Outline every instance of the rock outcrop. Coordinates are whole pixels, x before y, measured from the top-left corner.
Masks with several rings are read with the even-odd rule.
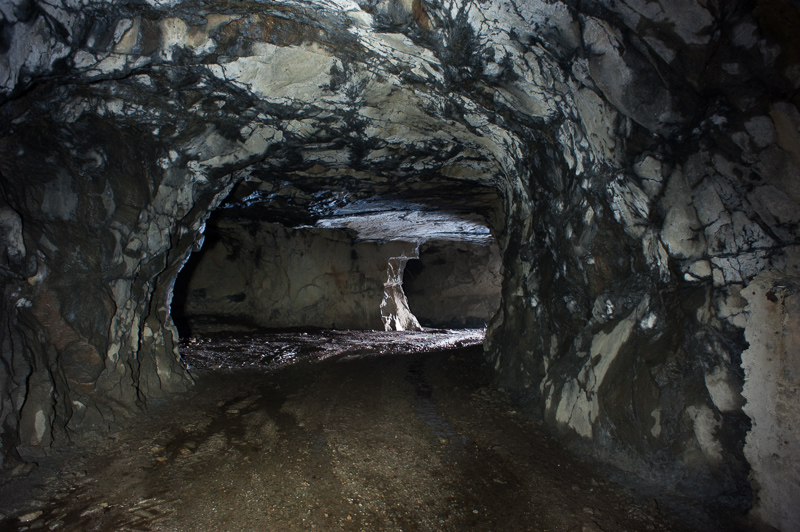
[[[186,388],[192,381],[180,362],[170,308],[174,279],[203,234],[205,220],[238,183],[249,183],[253,194],[236,200],[290,224],[372,196],[434,204],[483,214],[497,239],[503,259],[502,303],[489,328],[485,350],[502,386],[543,411],[546,421],[619,466],[667,472],[677,486],[747,507],[753,487],[756,513],[775,528],[796,529],[800,451],[786,442],[797,440],[796,396],[796,343],[789,324],[797,286],[800,159],[800,13],[791,0],[716,2],[594,1],[420,2],[220,2],[63,0],[59,3],[13,0],[0,7],[0,221],[3,226],[0,405],[3,466],[34,457],[83,427],[107,423],[159,395]],[[781,469],[768,457],[777,452]]]
[[[385,331],[391,331],[422,330],[420,323],[409,307],[408,301],[403,288],[403,280],[405,268],[410,258],[416,258],[402,255],[389,258],[387,280],[384,284],[384,296],[380,306],[381,316]]]

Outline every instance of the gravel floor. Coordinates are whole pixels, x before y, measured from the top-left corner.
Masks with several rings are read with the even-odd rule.
[[[483,330],[396,333],[340,331],[210,333],[183,341],[182,354],[198,379],[193,391],[128,422],[124,428],[45,459],[35,471],[6,480],[0,489],[0,530],[195,531],[393,530],[446,531],[609,531],[731,529],[675,510],[673,501],[647,496],[608,480],[599,470],[569,454],[529,415],[519,414],[502,393],[491,388],[482,355]]]

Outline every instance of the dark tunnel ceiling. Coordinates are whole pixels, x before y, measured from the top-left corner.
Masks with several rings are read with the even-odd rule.
[[[278,223],[291,227],[313,226],[349,230],[356,239],[375,241],[404,240],[420,242],[428,240],[448,240],[484,243],[491,240],[490,222],[500,204],[497,192],[491,188],[430,175],[401,180],[389,180],[375,176],[354,176],[355,172],[340,169],[293,173],[267,179],[250,174],[236,187],[214,214],[212,219],[234,219]]]

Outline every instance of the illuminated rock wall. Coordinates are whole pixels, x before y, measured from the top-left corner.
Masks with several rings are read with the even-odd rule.
[[[252,222],[245,224],[225,220],[217,226],[202,251],[188,264],[181,280],[181,306],[174,311],[187,317],[211,316],[263,327],[317,327],[347,329],[384,329],[381,307],[391,257],[404,254],[414,255],[416,246],[411,243],[396,242],[384,243],[365,242],[355,243],[347,232],[330,229],[290,229],[278,224]]]

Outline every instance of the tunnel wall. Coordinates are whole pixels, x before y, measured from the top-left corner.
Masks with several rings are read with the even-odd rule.
[[[416,243],[402,242],[354,242],[350,234],[341,230],[308,228],[291,229],[278,224],[252,222],[222,221],[216,225],[187,275],[185,304],[182,309],[174,309],[186,317],[209,316],[240,320],[244,323],[267,327],[317,327],[351,329],[383,329],[380,306],[384,296],[384,284],[388,279],[388,261],[393,256],[417,256]]]
[[[404,279],[404,290],[408,298],[410,308],[423,326],[438,328],[484,328],[494,315],[500,303],[501,277],[501,263],[499,250],[495,242],[477,243],[432,240],[420,246],[419,260],[408,263]]]
[[[777,528],[796,529],[800,454],[791,441],[798,441],[796,402],[795,342],[784,323],[791,323],[797,264],[800,146],[798,9],[785,0],[662,3],[626,2],[421,3],[413,12],[397,2],[363,3],[349,10],[219,6],[201,14],[189,3],[141,7],[115,2],[52,5],[13,1],[4,12],[0,169],[3,197],[3,278],[1,419],[4,467],[65,440],[71,427],[106,422],[166,391],[185,388],[189,380],[179,361],[169,310],[172,282],[203,228],[203,221],[231,184],[256,172],[372,194],[398,187],[420,191],[437,179],[495,187],[504,198],[503,214],[492,221],[503,257],[502,305],[489,327],[486,349],[500,385],[543,413],[548,424],[602,458],[646,475],[661,469],[683,491],[724,495]]]
[[[172,281],[192,247],[206,211],[219,201],[218,191],[199,188],[184,171],[162,172],[140,131],[121,131],[110,123],[89,119],[67,129],[50,121],[21,126],[0,141],[5,200],[0,208],[5,228],[3,329],[2,432],[4,465],[38,456],[53,445],[64,444],[75,432],[90,426],[105,426],[145,405],[151,399],[188,388],[192,381],[180,362],[177,349],[178,337],[169,314]],[[53,135],[42,139],[40,127],[52,127]],[[221,179],[217,188],[224,190],[231,178]],[[26,156],[29,150],[37,154],[33,160]],[[31,171],[39,180],[30,182]]]
[[[411,313],[427,327],[484,327],[497,310],[500,298],[500,255],[496,244],[446,241],[432,241],[427,243],[358,241],[347,231],[306,227],[292,229],[276,223],[230,220],[222,220],[207,231],[202,249],[189,259],[176,284],[171,314],[178,321],[195,321],[203,317],[263,327],[316,327],[350,329],[383,329],[382,306],[387,291],[396,290],[386,285],[399,285],[401,297],[407,297]],[[395,257],[404,258],[405,268],[417,261],[416,274],[407,273],[390,283],[389,262]]]
[[[697,12],[663,13],[655,21],[620,4],[606,23],[581,17],[584,43],[601,34],[584,60],[573,62],[572,72],[586,84],[575,92],[575,116],[583,132],[575,138],[571,124],[560,131],[573,150],[533,143],[529,152],[552,154],[532,161],[531,181],[506,195],[510,221],[505,230],[503,303],[487,334],[487,350],[503,386],[541,408],[546,420],[579,449],[602,457],[626,469],[661,476],[671,488],[726,500],[738,508],[750,506],[749,489],[754,489],[754,512],[779,529],[792,529],[800,520],[791,503],[800,473],[797,449],[785,438],[779,454],[783,468],[766,467],[766,449],[784,426],[775,419],[798,419],[792,406],[775,416],[741,405],[763,404],[769,389],[780,389],[781,403],[797,389],[791,354],[780,360],[781,372],[753,372],[765,362],[742,362],[789,341],[784,327],[791,314],[777,293],[796,284],[798,251],[794,241],[798,218],[798,142],[797,79],[786,51],[797,44],[768,31],[776,22],[774,8],[796,24],[797,11],[787,4],[720,5],[722,17],[711,7],[692,6]],[[758,288],[756,277],[763,271],[775,271],[772,288]],[[761,331],[772,331],[778,341],[754,348],[751,338],[764,342]],[[705,61],[707,75],[694,78],[696,61]],[[707,23],[691,31],[703,15]],[[753,312],[766,304],[771,312]],[[650,145],[645,139],[663,139]]]

